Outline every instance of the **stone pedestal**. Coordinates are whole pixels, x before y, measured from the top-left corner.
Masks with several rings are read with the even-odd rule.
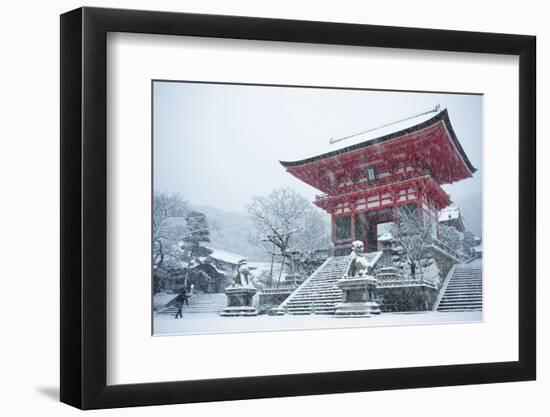
[[[256,309],[253,305],[253,297],[257,291],[257,289],[251,286],[237,286],[226,287],[225,292],[227,296],[227,307],[219,314],[222,316],[255,316],[258,314]]]
[[[396,282],[400,280],[399,270],[395,267],[392,266],[388,267],[384,267],[379,269],[376,274],[376,277],[378,281],[378,284],[382,286],[387,283],[392,283]]]
[[[378,282],[372,275],[366,275],[359,277],[349,277],[339,280],[337,284],[343,293],[343,302],[336,306],[335,317],[369,317],[374,314],[380,314],[379,304],[374,301],[374,291]]]

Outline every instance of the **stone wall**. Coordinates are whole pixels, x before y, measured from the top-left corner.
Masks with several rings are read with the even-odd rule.
[[[432,247],[431,246],[430,251],[431,255],[435,261],[439,270],[440,270],[444,278],[446,277],[451,268],[454,264],[458,263],[457,260],[450,256],[445,255],[443,252]],[[441,283],[442,284],[444,280],[442,280]]]
[[[260,314],[268,313],[270,309],[278,306],[293,292],[290,290],[286,292],[270,293],[259,293],[259,302],[258,309]]]
[[[382,312],[396,312],[419,311],[430,311],[437,298],[438,290],[433,287],[425,285],[417,285],[413,286],[391,287],[382,287],[376,289],[376,300],[379,304]]]

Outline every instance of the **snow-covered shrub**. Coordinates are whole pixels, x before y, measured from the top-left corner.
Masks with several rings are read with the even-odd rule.
[[[464,235],[454,227],[443,224],[439,226],[439,239],[444,243],[453,249],[457,251],[461,251],[463,246]]]

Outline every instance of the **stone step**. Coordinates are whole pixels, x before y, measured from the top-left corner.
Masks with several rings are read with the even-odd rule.
[[[327,287],[314,287],[302,288],[296,291],[295,293],[296,295],[301,294],[308,292],[332,292],[340,289],[336,286],[329,286]]]
[[[337,287],[333,287],[335,288],[317,288],[305,289],[301,291],[296,292],[296,296],[308,294],[331,294],[341,292],[341,290]]]
[[[277,310],[278,315],[285,309],[289,314],[307,315],[311,313],[312,304],[316,313],[334,314],[334,305],[341,302],[342,293],[336,284],[345,275],[349,262],[349,257],[345,256],[329,258],[308,280],[292,294],[287,299]]]
[[[442,302],[440,303],[440,307],[447,306],[464,305],[481,306],[483,302],[479,301],[472,302],[468,301],[463,301],[461,302]]]
[[[482,285],[480,284],[475,284],[465,285],[467,284],[453,285],[450,284],[446,287],[449,288],[473,288],[475,289],[482,288]]]
[[[299,309],[310,308],[312,305],[316,307],[323,308],[332,308],[334,307],[334,303],[324,303],[308,302],[306,303],[301,303],[287,304],[288,309],[289,308],[295,308]],[[335,300],[336,304],[337,303],[341,301]]]
[[[479,268],[470,268],[459,265],[455,267],[454,271],[442,296],[437,311],[477,311],[482,310],[483,302],[483,289],[482,270]]]
[[[465,277],[478,278],[482,277],[482,273],[463,271],[464,272],[457,271],[455,270],[453,278],[463,278]]]
[[[324,299],[316,298],[309,298],[295,299],[289,300],[288,304],[293,303],[309,303],[316,302],[329,303],[335,300],[338,300],[342,298],[342,295],[338,296],[337,296],[329,298],[322,298]]]
[[[311,292],[298,294],[292,299],[299,298],[310,298],[315,297],[313,298],[324,297],[334,297],[341,296],[342,292],[340,291],[336,291],[334,292]]]
[[[288,315],[298,315],[296,316],[305,315],[334,315],[335,308],[334,310],[323,312],[316,312],[312,314],[310,311],[298,312],[300,311],[292,312],[288,311]]]
[[[288,309],[288,314],[291,315],[298,315],[319,314],[333,314],[335,310],[335,308],[333,307],[329,309],[314,309],[313,311],[309,308],[300,308]]]
[[[481,283],[482,281],[482,279],[465,278],[455,279],[454,278],[450,280],[452,281],[450,282],[472,282]]]
[[[446,287],[449,289],[457,290],[461,289],[465,289],[480,290],[483,288],[482,285],[454,285],[451,287],[450,285]]]
[[[335,301],[335,303],[313,303],[293,304],[289,304],[288,303],[287,308],[292,311],[303,309],[309,309],[313,308],[316,310],[321,310],[334,309],[336,304],[342,301],[340,299],[339,301]]]
[[[448,289],[456,291],[462,289],[476,291],[481,291],[483,287],[480,285],[465,285],[461,286],[452,286],[454,287],[447,286],[447,290]]]
[[[446,293],[442,299],[442,301],[445,300],[451,301],[454,300],[469,300],[473,301],[482,299],[482,297],[480,296],[460,296],[448,297],[447,298]]]
[[[469,279],[463,278],[465,279],[453,279],[449,282],[452,283],[482,283],[482,279],[473,279],[467,278]]]
[[[293,299],[301,299],[314,297],[317,298],[330,298],[337,297],[342,295],[342,291],[336,291],[334,292],[328,292],[330,293],[324,292],[321,293],[317,292],[310,292],[301,294],[297,294]]]
[[[474,301],[483,299],[482,298],[482,297],[477,296],[473,297],[455,297],[447,298],[444,296],[441,301],[452,301],[465,300],[474,302]]]
[[[305,286],[298,290],[298,292],[307,289],[329,289],[338,288],[335,281],[332,283],[321,284],[309,285]]]
[[[483,273],[479,272],[463,271],[459,271],[455,270],[454,276],[457,277],[463,277],[467,276],[474,277],[481,277]]]
[[[480,296],[471,297],[467,296],[460,296],[450,297],[444,296],[441,302],[458,301],[463,301],[470,302],[477,301],[482,301],[482,297]]]
[[[334,301],[334,300],[338,300],[342,298],[341,294],[339,297],[335,297],[322,299],[317,298],[313,299],[295,299],[289,300],[289,302],[287,305],[299,303],[303,304],[304,303],[330,303]]]
[[[466,278],[471,279],[480,279],[482,278],[482,274],[476,274],[466,273],[460,274],[460,273],[458,274],[454,274],[454,277],[452,278],[462,279]]]
[[[317,298],[332,298],[337,297],[342,295],[342,291],[334,291],[336,292],[324,293],[319,293],[315,292],[309,293],[298,294],[292,299],[298,299],[311,298],[313,295]]]
[[[471,308],[482,308],[482,303],[449,303],[443,304],[443,302],[440,306],[440,308],[459,308],[457,307],[464,308],[466,307]]]
[[[303,287],[296,292],[297,293],[307,290],[330,290],[338,288],[337,285],[333,284],[328,284],[330,285],[321,285],[309,286]]]
[[[473,279],[467,278],[469,279],[463,278],[465,279],[453,279],[449,282],[452,283],[482,283],[482,279]]]
[[[465,307],[482,307],[482,302],[441,302],[439,307],[441,308],[446,307],[458,307],[456,306]]]
[[[463,291],[446,291],[444,297],[449,296],[447,295],[456,296],[470,296],[474,297],[483,295],[483,291],[475,291],[465,290]]]
[[[449,288],[482,288],[482,285],[480,284],[450,284],[446,287]]]

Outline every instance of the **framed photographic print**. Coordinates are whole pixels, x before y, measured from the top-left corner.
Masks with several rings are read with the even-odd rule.
[[[61,239],[61,401],[85,409],[531,380],[536,376],[535,218],[535,37],[526,36],[243,17],[91,8],[82,8],[61,15]]]

